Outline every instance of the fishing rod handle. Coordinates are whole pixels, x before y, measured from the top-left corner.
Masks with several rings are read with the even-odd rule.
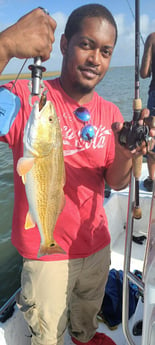
[[[136,219],[141,219],[142,215],[142,211],[139,202],[139,179],[141,175],[142,169],[143,156],[142,155],[140,156],[134,156],[132,159],[132,167],[133,175],[135,179],[135,203],[133,209],[133,218]],[[138,121],[140,118],[142,107],[142,103],[141,99],[142,98],[136,97],[135,98],[133,101],[133,121],[138,122]],[[139,94],[139,88],[137,93],[135,89],[135,93]],[[146,136],[147,138],[147,135]]]
[[[140,110],[141,112],[142,106],[142,102],[141,98],[137,98],[133,100],[133,109],[136,110]]]
[[[134,110],[133,115],[133,121],[138,121],[140,117],[142,106],[142,102],[140,98],[135,98],[133,101],[133,112]]]
[[[140,156],[134,156],[132,159],[133,175],[136,179],[139,179],[141,175],[142,167],[143,156],[142,155]]]
[[[42,60],[40,56],[34,58],[34,63],[28,67],[31,71],[32,83],[32,93],[31,91],[32,96],[35,95],[40,95],[40,82],[42,78],[42,72],[45,72],[46,70],[47,69],[43,66],[42,65]],[[46,8],[45,10],[43,7],[39,7],[42,11],[48,15],[49,15],[49,13]]]
[[[35,57],[34,60],[34,64],[28,66],[31,71],[32,85],[32,90],[31,94],[34,95],[39,95],[40,93],[40,82],[42,78],[42,72],[45,72],[46,70],[46,69],[43,65],[42,67],[42,62],[41,57]]]
[[[136,219],[141,219],[142,217],[142,212],[139,201],[139,179],[141,175],[142,167],[143,157],[142,155],[140,156],[134,156],[132,159],[132,171],[135,181],[135,200],[133,210],[133,218]]]

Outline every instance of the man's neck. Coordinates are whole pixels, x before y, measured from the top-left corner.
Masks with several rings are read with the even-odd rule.
[[[77,88],[69,87],[70,86],[66,83],[64,81],[62,77],[60,77],[60,82],[61,86],[68,96],[69,96],[73,99],[80,105],[82,105],[88,103],[92,100],[94,92],[94,89],[90,90],[91,91],[82,90],[81,88]]]

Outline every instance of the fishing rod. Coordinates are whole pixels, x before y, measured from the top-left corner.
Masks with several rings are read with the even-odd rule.
[[[130,271],[130,267],[132,246],[133,227],[134,223],[134,218],[141,218],[141,211],[139,205],[139,178],[141,173],[142,161],[142,156],[133,159],[133,166],[129,191],[128,207],[127,222],[125,244],[124,256],[123,281],[123,290],[122,313],[122,321],[123,331],[127,341],[129,345],[135,345],[133,338],[129,329],[129,322],[128,324],[129,316],[129,281],[133,282],[138,287],[140,291],[142,296],[144,295],[144,282],[139,279]],[[142,104],[139,93],[140,86],[139,81],[139,67],[140,35],[140,0],[135,0],[135,98],[133,104],[133,120],[129,123],[124,126],[124,131],[122,136],[122,142],[124,146],[130,149],[134,148],[135,137],[138,144],[140,145],[144,140],[147,143],[149,139],[149,129],[154,127],[153,117],[147,124],[147,120],[144,121],[146,125],[144,126],[137,127],[139,118],[141,112]],[[134,134],[139,132],[139,129],[141,132],[141,138],[135,136],[132,140],[127,141],[127,128],[129,132],[128,138],[131,139]],[[144,345],[146,338],[144,334],[142,341]],[[135,203],[133,208],[134,193],[135,191]],[[135,133],[133,129],[135,125]]]
[[[135,97],[133,103],[133,121],[136,122],[139,120],[141,111],[142,109],[142,102],[140,98],[140,86],[139,69],[140,49],[140,6],[139,1],[140,0],[136,1],[135,12]],[[142,216],[142,212],[139,203],[139,179],[141,175],[143,157],[142,155],[140,156],[134,156],[133,159],[133,174],[135,178],[135,204],[133,210],[133,217],[139,220]]]
[[[155,120],[153,116],[148,116],[150,117],[144,119],[143,125],[139,125],[139,121],[141,113],[142,107],[142,102],[140,98],[140,81],[139,83],[140,77],[139,69],[140,49],[140,36],[141,38],[140,29],[140,11],[139,0],[135,2],[135,17],[134,15],[135,21],[135,97],[133,103],[133,117],[132,121],[128,122],[124,122],[123,128],[120,132],[119,137],[120,144],[132,151],[134,149],[139,146],[144,142],[146,143],[146,147],[150,147],[149,142],[150,141],[149,132],[151,128],[155,128]],[[132,161],[132,173],[135,179],[135,197],[134,206],[132,210],[133,217],[136,219],[140,219],[142,216],[142,212],[140,207],[139,198],[139,179],[141,175],[143,156],[141,155],[134,155]]]
[[[122,321],[123,331],[127,341],[129,345],[135,345],[135,344],[129,330],[128,320],[129,318],[129,280],[138,286],[141,291],[143,291],[143,284],[138,280],[136,276],[130,272],[130,264],[131,258],[132,242],[133,228],[134,218],[141,217],[141,211],[139,205],[139,177],[141,173],[142,160],[142,156],[133,160],[133,167],[131,177],[129,192],[128,206],[127,223],[125,244],[124,259],[123,289],[122,315]],[[133,102],[133,119],[131,123],[131,128],[133,124],[137,124],[138,119],[139,119],[142,106],[141,100],[139,96],[139,36],[140,38],[139,19],[140,15],[139,0],[135,0],[135,98]],[[133,208],[134,193],[135,191],[135,203]],[[124,136],[123,139],[122,138],[126,144]]]
[[[142,107],[142,102],[140,98],[140,83],[139,70],[140,48],[140,16],[139,1],[134,0],[136,1],[135,6],[135,89],[135,97],[133,103],[133,117],[132,121],[128,122],[124,122],[122,130],[120,131],[119,138],[120,144],[132,151],[133,150],[144,142],[148,145],[149,137],[149,127],[153,127],[154,125],[148,126],[148,120],[145,120],[143,125],[139,125],[139,121],[141,113]],[[139,202],[139,179],[141,174],[143,157],[142,155],[134,155],[132,159],[132,173],[134,177],[135,181],[135,197],[134,206],[132,210],[133,217],[136,219],[140,219],[142,217],[142,213]]]

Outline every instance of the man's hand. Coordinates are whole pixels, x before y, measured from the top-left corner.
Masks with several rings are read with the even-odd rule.
[[[122,145],[127,152],[127,149],[130,153],[128,152],[128,157],[130,158],[133,154],[137,155],[141,154],[142,155],[146,154],[148,150],[152,149],[152,146],[154,142],[154,140],[150,141],[150,138],[155,136],[155,128],[151,128],[145,122],[145,121],[149,116],[149,110],[145,108],[141,112],[141,116],[140,120],[136,123],[131,121],[132,122],[125,122],[124,124],[120,123],[114,123],[112,127],[115,136],[116,146],[120,145],[119,146],[119,150]]]
[[[52,45],[54,42],[54,32],[56,28],[56,21],[52,18],[41,9],[38,8],[20,18],[16,23],[5,30],[0,34],[1,53],[0,58],[0,71],[2,71],[5,66],[12,57],[21,58],[32,58],[37,56],[41,57],[43,61],[49,59],[52,49]]]

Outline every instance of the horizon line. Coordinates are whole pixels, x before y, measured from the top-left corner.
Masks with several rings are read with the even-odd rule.
[[[1,74],[0,76],[0,80],[9,80],[16,79],[17,77],[17,75],[19,80],[20,79],[30,79],[31,77],[31,72],[27,72],[29,73],[22,73],[18,76],[18,74],[19,73],[11,73]],[[49,72],[44,72],[43,75],[45,77],[52,77],[56,76],[60,74],[60,71],[53,71]]]
[[[17,73],[9,73],[1,74],[0,77],[0,81],[5,80],[12,80],[16,79],[16,78],[19,79],[30,79],[31,77],[31,72],[27,72],[23,73],[25,72],[22,73],[18,76],[18,75],[18,71]],[[43,73],[43,77],[52,77],[60,75],[60,71],[46,71]],[[109,70],[110,69],[116,68],[131,67],[135,67],[132,65],[128,65],[124,66],[125,65],[121,66],[110,66]],[[19,77],[17,78],[17,76]]]

